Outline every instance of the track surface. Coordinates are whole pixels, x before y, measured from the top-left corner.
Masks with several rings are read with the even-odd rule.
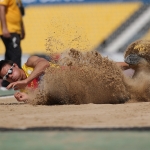
[[[108,104],[98,105],[94,104],[78,105],[47,106],[34,106],[22,103],[18,103],[14,98],[10,97],[5,97],[0,99],[0,149],[5,150],[9,150],[32,149],[39,150],[44,148],[45,150],[50,149],[73,149],[101,149],[108,150],[112,149],[118,150],[122,149],[123,150],[129,149],[134,150],[149,150],[150,145],[149,141],[150,137],[150,102],[136,103],[130,103],[114,105]]]

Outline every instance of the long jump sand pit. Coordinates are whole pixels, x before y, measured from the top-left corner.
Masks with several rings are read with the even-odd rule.
[[[37,90],[30,90],[28,103],[20,103],[15,100],[15,98],[0,98],[0,127],[9,128],[19,128],[42,127],[72,127],[76,128],[80,127],[85,128],[97,128],[140,127],[150,127],[150,93],[149,74],[141,70],[139,74],[133,79],[125,76],[120,68],[112,61],[107,58],[103,58],[99,53],[93,51],[93,52],[82,53],[72,49],[68,53],[63,53],[61,58],[58,63],[59,67],[48,67]],[[59,66],[65,66],[65,69]]]
[[[38,105],[34,106],[29,104],[22,103],[18,103],[14,98],[5,98],[5,97],[0,99],[0,127],[3,128],[21,128],[21,129],[33,127],[58,127],[89,128],[113,128],[124,127],[122,128],[131,127],[150,127],[150,102],[127,103],[123,104],[95,104],[89,103],[91,104],[71,105],[52,105],[54,106]]]

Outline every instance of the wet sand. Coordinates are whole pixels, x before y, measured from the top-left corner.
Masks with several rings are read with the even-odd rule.
[[[17,128],[40,127],[90,127],[88,128],[97,127],[145,127],[150,126],[150,102],[127,103],[121,104],[95,104],[89,103],[91,104],[71,105],[52,105],[54,106],[38,105],[34,106],[29,104],[19,103],[13,98],[5,98],[0,100],[0,127],[11,128]]]

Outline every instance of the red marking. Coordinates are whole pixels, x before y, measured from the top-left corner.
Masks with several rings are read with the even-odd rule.
[[[38,86],[38,78],[36,78],[32,80],[28,85],[28,87],[30,87],[34,89],[36,89]]]

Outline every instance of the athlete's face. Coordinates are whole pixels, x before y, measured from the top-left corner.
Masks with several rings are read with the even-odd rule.
[[[1,70],[0,75],[3,79],[4,80],[6,80],[11,83],[19,80],[21,76],[21,72],[18,66],[16,66],[18,65],[14,63],[12,66],[8,64],[4,66]]]

